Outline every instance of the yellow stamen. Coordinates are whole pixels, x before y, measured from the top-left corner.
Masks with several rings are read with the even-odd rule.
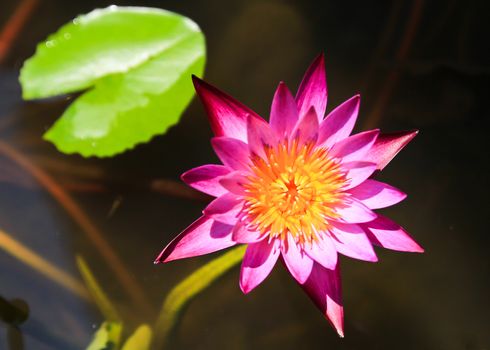
[[[296,242],[301,244],[318,240],[317,233],[327,230],[329,226],[329,219],[334,219],[339,216],[334,210],[344,197],[342,189],[346,179],[337,162],[328,155],[328,151],[322,148],[314,148],[313,144],[300,145],[294,140],[291,144],[284,142],[274,148],[268,147],[264,148],[266,159],[256,156],[252,160],[252,175],[248,176],[248,181],[245,185],[246,194],[243,215],[251,227],[272,238],[278,238],[285,239],[289,233]]]

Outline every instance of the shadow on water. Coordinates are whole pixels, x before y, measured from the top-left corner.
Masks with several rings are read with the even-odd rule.
[[[170,341],[171,349],[376,349],[485,349],[490,345],[488,229],[484,219],[488,215],[489,175],[488,149],[490,58],[481,39],[490,33],[487,1],[435,1],[407,0],[349,3],[334,1],[193,1],[140,1],[136,4],[161,7],[188,15],[198,23],[206,34],[209,54],[206,78],[267,117],[275,86],[283,79],[293,90],[310,60],[321,50],[326,53],[330,109],[359,91],[363,97],[358,127],[373,122],[384,131],[421,129],[419,136],[379,175],[380,179],[400,188],[410,196],[402,203],[383,212],[408,229],[427,251],[421,256],[378,250],[379,263],[371,264],[342,258],[343,297],[345,306],[346,338],[340,339],[280,265],[265,283],[248,296],[241,295],[236,267],[189,305]],[[82,283],[74,261],[77,253],[84,257],[125,320],[125,333],[129,333],[142,322],[154,322],[165,294],[181,279],[210,259],[211,255],[156,267],[151,263],[162,247],[178,232],[198,216],[207,200],[190,192],[175,191],[181,172],[200,164],[217,162],[209,144],[211,133],[202,107],[194,100],[179,124],[166,134],[113,159],[88,159],[60,154],[40,137],[71,101],[71,97],[23,103],[16,77],[23,61],[32,54],[36,44],[78,14],[109,5],[109,1],[83,1],[39,0],[34,16],[30,16],[0,67],[0,141],[22,154],[32,166],[37,167],[74,200],[101,233],[112,251],[120,258],[150,307],[138,307],[80,225],[37,179],[4,153],[0,154],[0,230],[64,276],[58,279],[29,261],[0,248],[0,282],[1,306],[0,349],[8,343],[11,349],[80,349],[87,345],[103,319],[93,303],[60,280]],[[9,0],[0,3],[0,26],[7,21],[18,2]],[[110,1],[127,6],[129,1]],[[23,300],[27,309],[13,299]]]

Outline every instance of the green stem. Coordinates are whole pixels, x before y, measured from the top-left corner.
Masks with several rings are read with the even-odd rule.
[[[244,245],[235,248],[208,263],[197,270],[172,289],[164,301],[158,318],[155,325],[155,349],[162,349],[169,334],[177,322],[181,312],[191,299],[204,290],[226,272],[242,260],[246,247]]]
[[[85,261],[81,255],[76,255],[76,262],[81,275],[94,301],[98,307],[104,317],[106,321],[113,322],[121,322],[121,319],[116,309],[98,282],[94,275]]]

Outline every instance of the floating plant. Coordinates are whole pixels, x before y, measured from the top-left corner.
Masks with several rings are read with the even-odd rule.
[[[30,100],[77,92],[83,92],[45,134],[44,138],[54,143],[59,150],[65,153],[78,153],[84,156],[108,157],[120,153],[165,132],[168,128],[176,123],[194,95],[191,83],[188,78],[191,74],[202,75],[206,56],[204,37],[198,26],[188,18],[165,10],[147,8],[110,6],[78,17],[61,28],[44,42],[38,45],[35,55],[26,61],[21,71],[20,78],[24,98]]]

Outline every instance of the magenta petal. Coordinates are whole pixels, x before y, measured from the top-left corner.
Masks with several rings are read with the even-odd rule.
[[[333,241],[337,251],[342,254],[353,258],[373,262],[379,261],[378,260],[370,241],[361,227],[355,224],[344,224],[336,222],[332,224],[331,232],[334,237]]]
[[[294,98],[285,83],[281,82],[276,90],[271,107],[270,122],[271,127],[275,132],[278,138],[281,140],[291,133],[298,119],[299,119],[297,106]]]
[[[301,250],[288,233],[287,246],[285,245],[282,246],[282,255],[285,263],[289,271],[297,281],[301,284],[305,282],[310,274],[313,264],[313,260],[306,254]]]
[[[424,252],[424,249],[417,244],[402,227],[384,216],[378,215],[377,219],[371,222],[362,225],[365,231],[372,243],[385,248],[398,251],[413,252]]]
[[[327,115],[327,116],[321,123],[319,130],[318,144],[326,148],[330,148],[336,143],[348,137],[353,129],[358,115],[360,100],[360,96],[356,95],[340,105]]]
[[[249,150],[247,144],[239,140],[231,138],[225,137],[216,137],[210,140],[214,150],[217,155],[223,163],[225,165],[235,170],[248,170],[249,159]]]
[[[305,248],[306,253],[314,260],[326,268],[334,269],[337,263],[337,251],[332,240],[329,235],[325,234],[316,241],[311,243],[311,246],[307,245],[308,248]]]
[[[276,140],[275,135],[267,122],[260,118],[249,117],[247,120],[247,133],[249,149],[251,154],[255,154],[265,159],[266,159],[266,155],[263,148],[270,148],[276,145],[277,141]]]
[[[374,209],[384,208],[398,203],[406,198],[406,194],[395,188],[387,184],[372,179],[368,179],[356,187],[348,190],[349,193],[369,208]]]
[[[404,147],[418,134],[418,130],[414,130],[414,131],[391,133],[380,134],[377,139],[370,151],[366,155],[364,160],[376,163],[378,170],[382,170],[396,155],[400,150]]]
[[[308,69],[305,74],[296,95],[296,102],[298,107],[300,119],[310,108],[314,107],[320,122],[324,117],[327,103],[327,90],[325,68],[324,55],[320,54],[313,62]]]
[[[371,130],[356,134],[344,139],[337,143],[331,148],[330,155],[338,158],[342,159],[342,162],[365,161],[364,157],[372,147],[376,139],[379,134],[379,130]]]
[[[354,198],[347,198],[343,200],[342,205],[336,208],[336,212],[341,216],[338,220],[346,223],[362,223],[371,221],[375,219],[377,215],[367,207],[359,201]]]
[[[195,89],[205,108],[209,118],[212,129],[216,136],[224,136],[246,141],[247,137],[246,121],[247,115],[251,115],[260,118],[256,113],[236,100],[213,86],[194,76],[192,77]]]
[[[278,240],[274,240],[270,243],[266,240],[257,243],[249,244],[243,259],[240,276],[240,287],[243,293],[248,293],[261,283],[269,274],[273,268],[279,256],[280,249],[279,248]]]
[[[219,183],[223,188],[234,194],[242,196],[246,194],[244,186],[248,181],[245,172],[238,171],[234,171],[220,178]]]
[[[318,129],[319,127],[318,118],[315,111],[313,106],[305,115],[301,117],[294,129],[292,133],[293,137],[298,140],[298,144],[301,145],[308,143],[316,143],[318,135]]]
[[[201,217],[188,227],[168,244],[162,251],[155,261],[155,263],[168,262],[173,260],[203,255],[217,251],[237,244],[232,240],[231,233],[233,226],[218,222],[208,217]]]
[[[333,325],[340,337],[344,337],[343,326],[343,309],[341,297],[341,284],[339,263],[334,270],[324,268],[324,267],[319,264],[315,263],[308,279],[302,286],[302,287],[316,305]]]
[[[207,164],[190,170],[181,175],[181,178],[185,183],[194,188],[209,195],[217,197],[227,192],[225,188],[218,181],[225,175],[230,174],[230,169],[222,165]]]
[[[240,222],[238,222],[233,229],[232,234],[232,238],[235,242],[240,243],[248,244],[249,243],[255,243],[260,241],[264,239],[266,236],[255,230],[248,230],[247,226]]]
[[[213,218],[214,220],[222,222],[230,225],[234,225],[237,222],[238,218],[237,216],[241,209],[243,205],[243,200],[239,197],[231,193],[227,193],[215,199],[204,209],[203,213],[205,216]]]
[[[348,181],[348,184],[344,186],[344,190],[347,190],[356,187],[367,179],[373,174],[376,169],[376,164],[367,162],[350,162],[342,164],[342,169],[346,172],[345,176]]]

